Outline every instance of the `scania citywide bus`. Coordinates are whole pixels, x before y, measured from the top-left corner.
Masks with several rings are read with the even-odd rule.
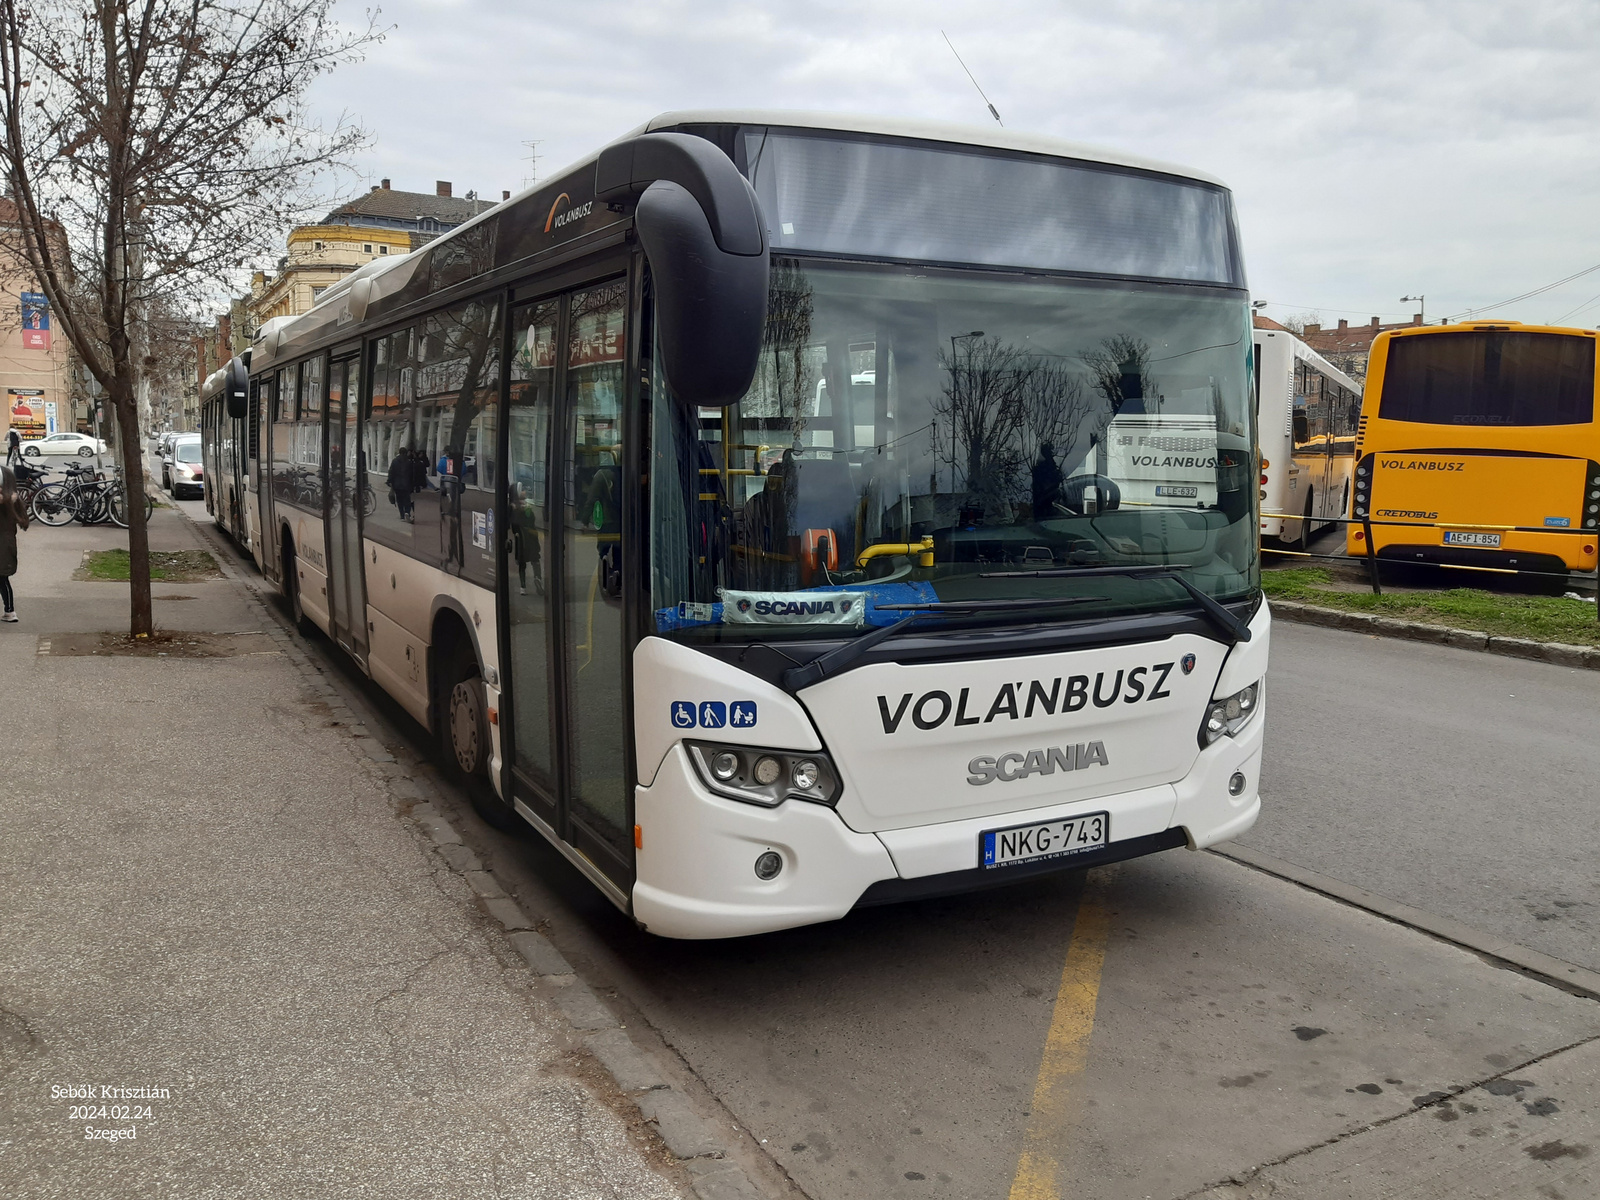
[[[1477,321],[1459,325],[1406,328],[1379,335],[1372,347],[1361,416],[1353,516],[1372,519],[1371,538],[1378,557],[1451,566],[1555,572],[1596,570],[1600,528],[1600,428],[1595,422],[1595,331],[1526,325],[1510,321]],[[1365,528],[1351,525],[1346,546],[1352,556],[1368,553]]]
[[[983,886],[1237,836],[1257,818],[1269,617],[1259,586],[1250,321],[1231,195],[1217,180],[1180,168],[1008,131],[782,113],[670,113],[413,253],[362,266],[302,317],[273,320],[219,383],[242,437],[248,544],[305,627],[320,627],[438,738],[490,820],[530,822],[642,927],[669,937],[753,934],[843,916],[855,906]]]
[[[1254,333],[1262,508],[1263,515],[1260,522],[1261,534],[1304,549],[1313,532],[1348,514],[1361,398],[1361,387],[1288,330],[1255,328]]]

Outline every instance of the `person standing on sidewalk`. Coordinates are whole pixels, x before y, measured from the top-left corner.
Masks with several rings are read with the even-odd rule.
[[[19,434],[14,428],[7,432],[7,446],[5,460],[5,466],[13,466],[21,463],[23,457],[21,451]]]
[[[0,617],[0,621],[18,622],[10,577],[16,573],[18,563],[17,534],[19,529],[25,530],[29,524],[25,508],[17,489],[14,473],[8,466],[0,466],[0,605],[4,605]]]

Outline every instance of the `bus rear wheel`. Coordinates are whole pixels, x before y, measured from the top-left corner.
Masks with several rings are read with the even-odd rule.
[[[1312,517],[1314,509],[1313,502],[1314,498],[1312,490],[1308,489],[1304,509],[1304,516],[1299,525],[1299,529],[1296,537],[1292,543],[1294,549],[1303,553],[1308,552],[1312,536]]]

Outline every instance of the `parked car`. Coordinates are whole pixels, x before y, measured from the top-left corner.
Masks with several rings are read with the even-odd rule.
[[[73,432],[64,432],[49,435],[42,439],[24,444],[23,454],[30,457],[50,455],[75,455],[85,458],[106,453],[107,447],[105,442],[90,436]]]
[[[176,439],[171,448],[169,457],[163,461],[163,485],[169,488],[174,498],[182,498],[190,492],[196,497],[203,496],[202,450],[199,436],[189,436]]]

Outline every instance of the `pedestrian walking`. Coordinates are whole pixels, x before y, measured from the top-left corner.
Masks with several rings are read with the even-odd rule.
[[[10,577],[16,573],[18,563],[17,532],[28,527],[29,521],[17,487],[14,473],[9,466],[0,466],[0,605],[4,605],[0,617],[0,622],[18,622]]]
[[[13,466],[21,464],[23,457],[21,452],[20,437],[16,429],[10,429],[7,434],[7,447],[5,459],[5,466]]]
[[[397,508],[400,519],[407,522],[411,519],[414,468],[412,455],[408,449],[401,447],[397,451],[388,468],[386,477],[390,498]]]

